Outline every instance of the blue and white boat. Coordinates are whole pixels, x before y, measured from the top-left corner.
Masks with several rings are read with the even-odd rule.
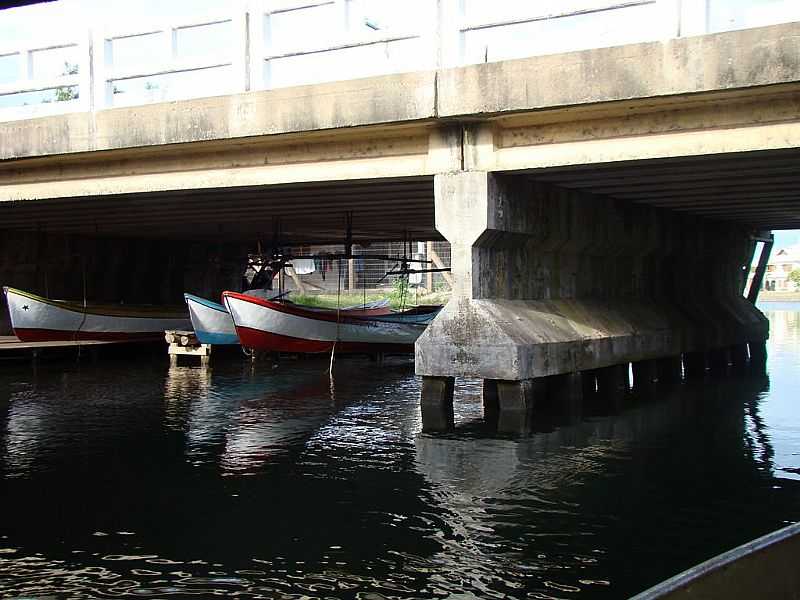
[[[233,321],[227,309],[223,305],[185,292],[184,297],[188,307],[191,321],[198,341],[203,344],[224,345],[238,345],[239,341]]]
[[[240,341],[231,316],[227,308],[221,304],[184,292],[184,297],[187,304],[192,325],[198,340],[201,344],[224,345],[239,345]],[[388,299],[369,302],[365,304],[343,307],[339,312],[366,317],[377,316],[392,318]],[[270,300],[280,296],[277,292],[265,290],[248,290],[244,294],[250,297],[260,298],[266,300]],[[303,307],[310,311],[324,313],[331,312],[335,314],[335,309]]]

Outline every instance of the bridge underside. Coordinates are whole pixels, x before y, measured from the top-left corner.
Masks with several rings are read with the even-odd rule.
[[[800,73],[798,25],[791,25],[453,69],[161,105],[0,126],[0,211],[3,282],[41,290],[48,280],[52,295],[79,296],[81,271],[94,269],[105,300],[127,284],[126,301],[175,301],[184,289],[212,295],[228,285],[246,246],[272,237],[276,221],[291,244],[341,241],[347,212],[353,211],[355,242],[385,239],[445,239],[451,243],[454,297],[416,344],[416,369],[423,378],[423,423],[429,428],[452,426],[452,378],[462,375],[485,379],[487,408],[526,415],[545,384],[566,398],[578,390],[618,392],[626,386],[629,363],[638,383],[706,373],[706,367],[763,362],[768,323],[741,294],[758,236],[765,230],[800,228]]]

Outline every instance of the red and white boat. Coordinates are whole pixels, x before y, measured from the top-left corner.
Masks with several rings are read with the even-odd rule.
[[[192,329],[188,314],[185,310],[151,306],[104,305],[48,299],[28,292],[8,287],[3,287],[15,336],[22,341],[130,340],[162,339],[165,329],[185,330]]]
[[[336,352],[349,353],[372,352],[413,352],[414,343],[438,312],[439,306],[423,307],[399,313],[377,316],[358,316],[333,310],[316,311],[290,304],[281,303],[234,292],[227,291],[223,293],[223,300],[233,320],[239,339],[243,347],[260,350],[282,352],[316,353],[329,352],[336,343]]]

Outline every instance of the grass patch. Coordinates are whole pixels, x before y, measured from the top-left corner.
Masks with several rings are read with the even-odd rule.
[[[296,294],[289,295],[290,300],[296,304],[318,308],[337,308],[337,294]],[[407,294],[405,304],[406,308],[421,304],[442,304],[446,302],[449,295],[441,292],[424,296],[416,296],[413,291]],[[370,302],[389,298],[391,307],[397,309],[401,308],[401,298],[395,294],[389,292],[383,293],[367,292],[366,297],[366,302]],[[364,293],[343,293],[338,301],[338,306],[342,307],[360,305],[364,302]]]

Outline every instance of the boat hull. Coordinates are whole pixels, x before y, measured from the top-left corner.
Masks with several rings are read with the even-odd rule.
[[[387,317],[359,316],[348,314],[338,314],[334,311],[316,312],[293,306],[263,300],[232,292],[223,292],[223,299],[233,319],[241,344],[245,347],[258,350],[282,352],[317,353],[329,352],[336,343],[336,352],[349,353],[378,352],[413,352],[414,343],[427,326],[427,322],[419,322],[418,317],[406,323],[395,315]]]
[[[168,329],[186,329],[191,325],[188,316],[175,311],[154,308],[117,305],[112,306],[90,305],[84,306],[80,303],[50,300],[33,294],[12,288],[3,288],[7,301],[12,327],[16,336],[22,341],[30,342],[41,341],[66,341],[85,340],[99,341],[152,340],[163,339],[163,332]]]
[[[223,305],[187,293],[184,294],[193,328],[199,342],[203,344],[222,345],[238,345],[239,341],[233,322],[229,313]]]

